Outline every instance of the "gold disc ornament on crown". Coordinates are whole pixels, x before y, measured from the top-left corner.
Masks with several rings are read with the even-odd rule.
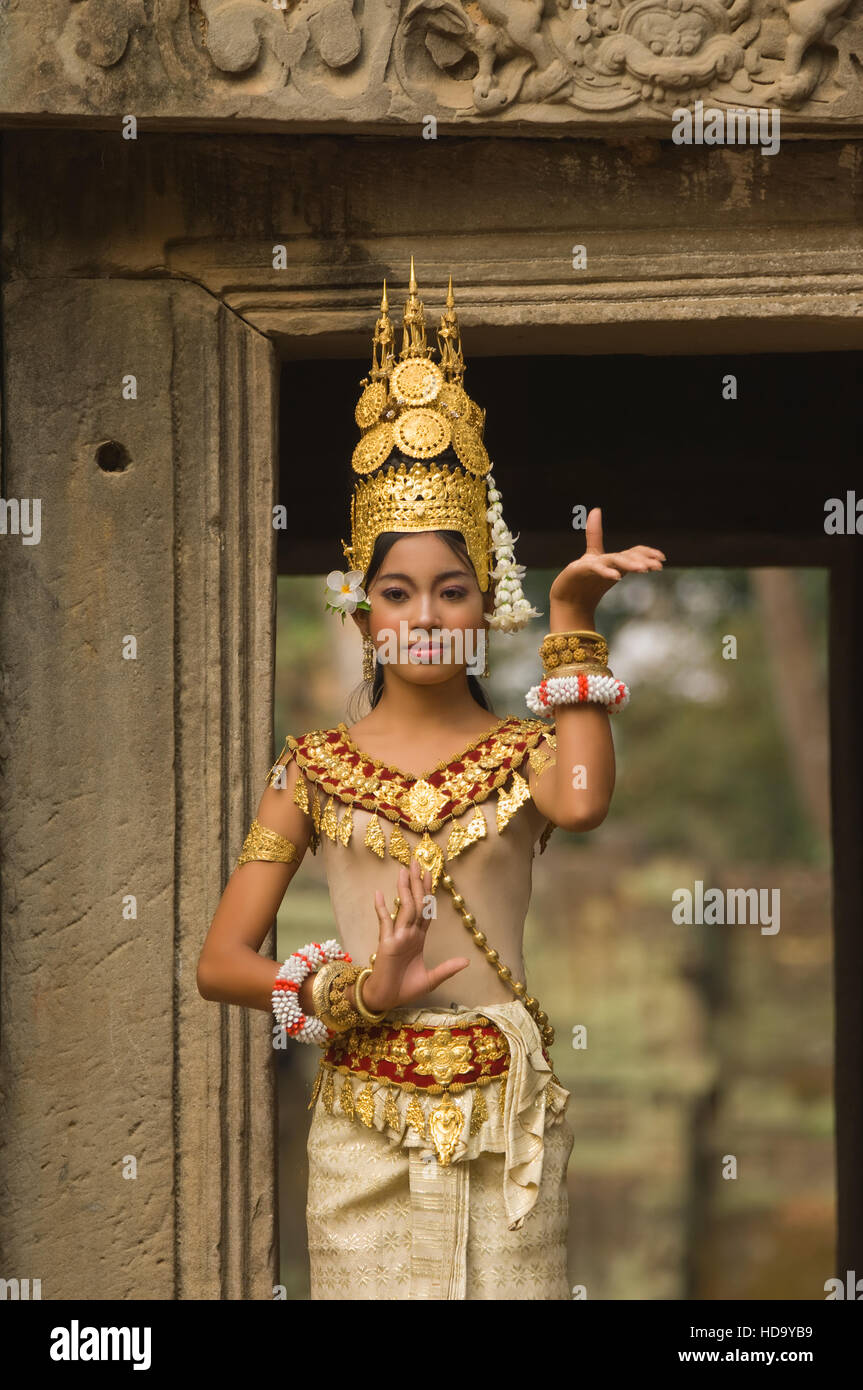
[[[393,370],[390,379],[390,389],[393,396],[401,403],[416,407],[427,405],[436,400],[444,384],[443,374],[439,366],[429,359],[409,358],[397,364]]]
[[[491,465],[488,454],[480,437],[467,421],[459,420],[452,425],[451,433],[453,447],[460,461],[468,471],[477,476],[483,476],[489,472]]]
[[[395,442],[402,452],[413,458],[426,459],[434,457],[448,447],[452,439],[450,423],[443,415],[426,407],[416,407],[408,410],[397,419],[393,428]]]
[[[373,427],[365,433],[356,446],[353,453],[352,464],[354,471],[361,474],[370,473],[380,466],[391,453],[395,443],[394,428],[391,422],[383,421]]]
[[[388,398],[388,391],[385,381],[373,381],[366,386],[355,408],[355,416],[356,422],[361,429],[367,429],[374,425],[380,418]]]

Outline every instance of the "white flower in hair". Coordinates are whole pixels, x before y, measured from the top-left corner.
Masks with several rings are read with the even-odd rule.
[[[355,612],[357,607],[368,608],[365,593],[361,586],[363,571],[351,571],[346,573],[334,570],[327,575],[327,598],[326,607],[343,615]]]

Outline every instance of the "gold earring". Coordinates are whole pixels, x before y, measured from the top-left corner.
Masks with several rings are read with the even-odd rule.
[[[484,644],[484,669],[481,675],[485,678],[489,677],[488,647],[488,630],[486,630]]]
[[[362,668],[362,676],[365,681],[373,680],[375,675],[376,665],[376,650],[370,635],[366,634],[363,637]]]

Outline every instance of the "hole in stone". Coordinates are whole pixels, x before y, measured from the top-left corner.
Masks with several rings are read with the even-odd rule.
[[[124,471],[130,466],[130,458],[127,450],[122,444],[110,440],[98,445],[96,452],[96,461],[99,468],[103,471],[109,473],[115,473]]]

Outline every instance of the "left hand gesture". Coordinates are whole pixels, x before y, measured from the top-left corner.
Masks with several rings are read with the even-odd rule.
[[[555,578],[550,590],[551,604],[591,613],[600,599],[627,572],[640,572],[662,569],[666,557],[660,550],[641,544],[621,552],[604,553],[601,508],[593,507],[588,514],[585,527],[586,547],[584,555],[571,563]]]

